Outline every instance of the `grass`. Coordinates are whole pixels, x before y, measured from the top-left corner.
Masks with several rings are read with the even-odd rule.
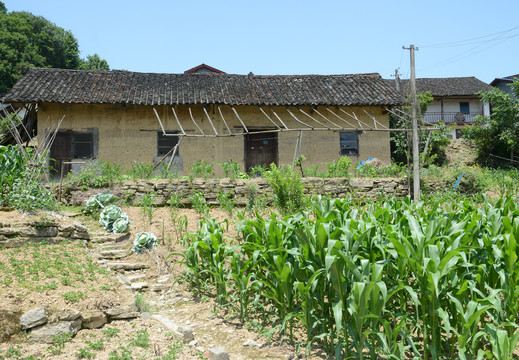
[[[19,248],[1,250],[0,254],[4,260],[0,262],[0,285],[28,290],[28,294],[56,290],[60,285],[74,287],[82,287],[85,280],[96,280],[108,277],[108,271],[100,266],[89,257],[80,243],[68,241],[58,244],[51,244],[41,243],[27,244]],[[74,302],[81,294],[70,294],[69,300]]]

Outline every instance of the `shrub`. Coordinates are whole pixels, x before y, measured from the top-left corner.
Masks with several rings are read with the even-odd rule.
[[[326,164],[328,168],[328,177],[348,177],[349,173],[348,172],[352,162],[350,158],[346,156],[341,156],[338,160],[334,160],[334,161],[330,163],[326,163]]]
[[[305,205],[306,201],[304,194],[304,185],[299,174],[290,166],[282,166],[278,167],[274,164],[271,164],[269,171],[265,172],[265,177],[274,194],[274,201],[279,210],[285,213],[292,213],[303,209]]]

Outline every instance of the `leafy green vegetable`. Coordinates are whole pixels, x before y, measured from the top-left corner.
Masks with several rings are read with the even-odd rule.
[[[138,254],[142,253],[146,249],[152,249],[156,247],[157,245],[157,237],[153,234],[149,232],[141,232],[139,233],[138,233],[134,241],[134,245],[132,249],[132,250]]]

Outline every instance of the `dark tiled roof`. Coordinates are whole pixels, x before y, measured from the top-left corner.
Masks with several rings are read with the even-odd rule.
[[[490,84],[491,86],[495,86],[497,83],[502,82],[508,83],[512,83],[515,78],[519,78],[519,74],[515,74],[517,75],[512,75],[500,78],[497,78],[493,80]]]
[[[352,105],[400,105],[404,100],[391,84],[381,78],[379,74],[334,75],[284,75],[262,76],[218,74],[168,74],[142,73],[123,71],[85,71],[54,69],[41,69],[33,68],[28,71],[2,100],[6,102],[21,103],[49,102],[54,103],[126,103],[150,105],[203,104],[212,103],[234,105],[331,105],[345,106]]]
[[[430,90],[432,96],[436,97],[451,96],[476,96],[477,93],[483,90],[490,90],[493,88],[486,83],[474,77],[456,77],[452,78],[416,78],[416,87],[417,93],[422,93]],[[402,83],[403,84],[405,93],[410,93],[409,88],[409,80],[403,80]]]

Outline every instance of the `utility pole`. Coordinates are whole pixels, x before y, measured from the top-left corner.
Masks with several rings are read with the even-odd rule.
[[[419,49],[412,45],[411,44],[409,48],[402,47],[405,49],[410,50],[410,56],[411,76],[410,80],[411,90],[411,97],[412,103],[411,107],[412,129],[412,137],[413,169],[413,194],[414,202],[420,201],[420,180],[419,157],[419,141],[418,134],[417,111],[416,83],[415,78],[415,60],[414,51]]]

